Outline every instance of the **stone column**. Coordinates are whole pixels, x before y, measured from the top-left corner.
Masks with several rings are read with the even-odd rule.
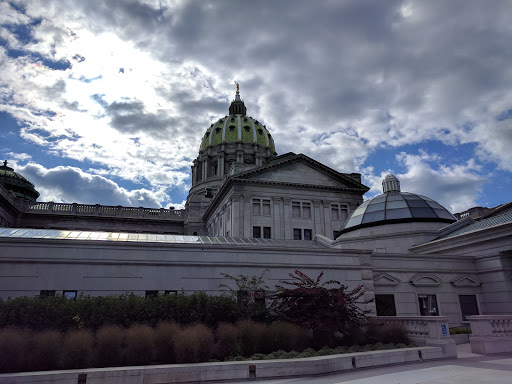
[[[232,237],[239,237],[240,235],[240,223],[241,225],[240,218],[240,195],[233,195],[232,200],[232,234],[229,235]]]
[[[332,221],[332,216],[330,211],[331,209],[331,203],[332,202],[323,200],[322,202],[323,206],[325,231],[325,236],[329,238],[332,238],[333,234]],[[336,228],[336,230],[338,229],[340,228]]]
[[[282,220],[283,199],[280,197],[273,197],[273,234],[272,236],[275,238],[284,238],[284,230]]]
[[[291,226],[291,199],[289,198],[283,198],[283,226],[284,234],[283,238],[286,239],[293,239],[293,234]]]
[[[218,158],[218,166],[217,168],[218,172],[218,176],[222,179],[225,173],[224,168],[225,165],[224,162],[224,154],[222,153]]]
[[[244,226],[243,237],[252,237],[252,211],[251,206],[252,200],[252,196],[246,195],[243,196],[244,202]]]
[[[324,214],[323,206],[321,200],[313,200],[313,204],[314,210],[313,208],[314,230],[314,234],[317,234],[325,236]]]

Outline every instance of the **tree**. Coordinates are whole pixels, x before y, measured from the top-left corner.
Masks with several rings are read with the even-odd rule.
[[[230,280],[235,284],[236,288],[233,288],[225,284],[220,284],[218,288],[227,288],[232,296],[236,298],[239,304],[241,305],[244,316],[253,320],[259,321],[263,321],[267,320],[268,312],[265,301],[266,296],[266,292],[270,288],[264,284],[264,276],[269,269],[265,269],[259,276],[248,277],[240,274],[236,277],[225,273],[220,273],[223,277]]]
[[[288,321],[312,330],[314,337],[321,346],[326,345],[321,343],[331,344],[335,331],[347,335],[351,328],[363,326],[366,322],[366,311],[362,310],[359,304],[366,304],[373,300],[364,301],[360,300],[364,294],[364,286],[360,285],[351,290],[346,286],[335,280],[331,280],[321,283],[323,272],[314,280],[296,269],[293,274],[288,274],[293,281],[280,281],[287,286],[276,285],[276,291],[273,296],[272,310],[280,320]]]

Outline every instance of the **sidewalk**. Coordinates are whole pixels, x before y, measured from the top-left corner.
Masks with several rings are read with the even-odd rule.
[[[360,370],[329,375],[309,377],[275,379],[271,380],[253,381],[269,384],[291,384],[295,383],[328,384],[445,384],[512,384],[512,354],[508,354],[489,356],[479,355],[471,353],[470,344],[462,344],[457,346],[457,359],[444,360],[383,367],[364,370]]]

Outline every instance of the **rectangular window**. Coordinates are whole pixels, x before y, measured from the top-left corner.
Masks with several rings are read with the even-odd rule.
[[[376,294],[375,297],[377,316],[396,316],[396,310],[394,296],[393,294]]]
[[[311,203],[308,202],[292,201],[292,218],[299,218],[308,219],[312,217],[311,214]]]
[[[256,226],[254,226],[253,229],[253,238],[261,238],[261,228]]]
[[[435,295],[418,295],[418,298],[420,313],[421,316],[438,316],[439,314],[439,309],[437,304],[437,300]]]
[[[339,220],[339,212],[338,205],[333,205],[335,204],[331,205],[332,220]]]
[[[271,214],[271,207],[270,200],[263,200],[262,205],[263,203],[263,215],[266,216],[270,216]]]
[[[149,290],[145,291],[145,296],[146,298],[151,297],[157,297],[158,295],[158,290]]]
[[[55,290],[41,290],[40,292],[40,296],[43,297],[51,296],[55,296],[56,292]]]
[[[267,216],[271,216],[271,204],[270,200],[266,199],[253,199],[252,201],[253,206],[252,213],[253,211],[253,216],[258,216],[262,215]]]
[[[476,297],[475,295],[459,295],[459,299],[461,310],[462,317],[463,321],[467,321],[466,316],[479,315],[479,312]]]
[[[263,237],[267,239],[270,239],[271,237],[271,227],[263,227]]]
[[[63,291],[63,296],[70,300],[73,300],[77,298],[77,291]]]
[[[261,214],[261,200],[259,199],[253,199],[253,215],[256,216],[260,216]]]
[[[165,293],[165,295],[177,296],[177,291],[175,290],[166,290]]]
[[[293,236],[294,240],[302,240],[301,231],[301,229],[294,228],[293,231]]]
[[[304,229],[304,240],[312,240],[312,230],[310,229]]]
[[[300,202],[292,202],[292,217],[295,218],[299,218],[301,217],[300,208]]]

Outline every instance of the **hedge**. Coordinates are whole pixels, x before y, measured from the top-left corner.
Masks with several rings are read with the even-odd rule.
[[[243,318],[243,309],[237,301],[231,297],[225,296],[210,296],[203,292],[199,292],[189,295],[182,294],[174,295],[165,295],[145,298],[133,295],[97,297],[84,297],[73,300],[69,300],[62,296],[48,297],[23,297],[0,301],[0,328],[5,328],[11,326],[22,327],[35,330],[55,329],[61,331],[82,328],[95,330],[105,325],[116,325],[124,327],[128,327],[135,323],[148,325],[152,327],[162,321],[174,321],[181,325],[186,325],[194,323],[201,323],[211,327],[216,327],[219,322],[226,322],[233,323]]]

